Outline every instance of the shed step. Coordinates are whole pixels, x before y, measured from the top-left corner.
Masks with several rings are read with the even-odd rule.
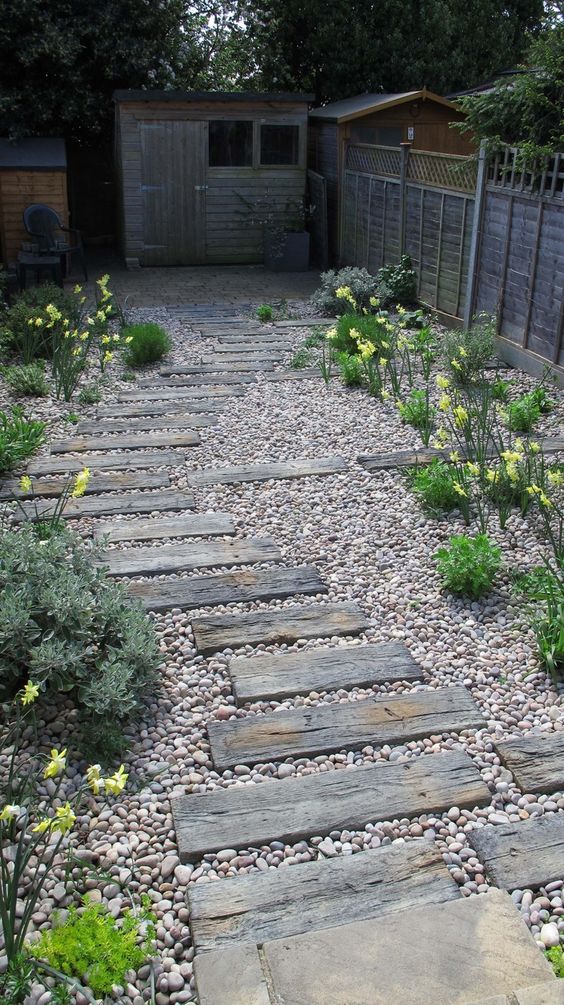
[[[487,826],[473,830],[468,839],[486,868],[489,877],[496,885],[508,890],[534,888],[562,878],[564,863],[564,812],[513,823]]]
[[[465,753],[455,751],[446,753],[426,755],[401,763],[380,763],[287,779],[215,790],[211,793],[182,796],[171,801],[181,861],[196,861],[205,854],[225,848],[243,849],[260,846],[273,840],[292,842],[337,830],[363,828],[367,823],[442,811],[454,806],[467,809],[489,804],[491,796],[477,768]]]
[[[188,571],[200,568],[225,566],[263,562],[280,562],[282,557],[279,549],[270,537],[228,541],[202,542],[143,548],[132,548],[124,550],[112,550],[102,554],[101,561],[108,569],[108,575],[115,576],[161,575],[179,571]]]
[[[347,463],[342,457],[336,456],[311,459],[298,459],[281,462],[269,462],[228,467],[209,468],[191,472],[189,476],[189,483],[199,487],[218,484],[235,484],[255,481],[259,482],[275,479],[289,479],[312,476],[329,475],[341,472],[347,469]]]
[[[229,514],[218,512],[213,513],[196,514],[168,519],[137,519],[100,524],[94,532],[95,538],[106,538],[109,543],[137,540],[151,540],[197,536],[208,537],[214,535],[228,535],[235,534],[235,527],[233,519]]]

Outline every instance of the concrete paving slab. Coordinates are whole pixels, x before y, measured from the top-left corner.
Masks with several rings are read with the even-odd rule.
[[[271,1000],[261,966],[257,947],[253,945],[242,945],[237,947],[210,952],[197,957],[194,964],[194,970],[199,998],[199,1005],[238,1005],[273,1005]]]

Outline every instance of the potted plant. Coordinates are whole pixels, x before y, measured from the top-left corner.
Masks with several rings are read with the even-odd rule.
[[[305,203],[303,198],[288,199],[283,206],[276,202],[271,192],[267,189],[264,195],[251,203],[239,194],[248,209],[250,225],[261,227],[263,234],[264,264],[267,269],[274,271],[306,271],[309,267],[310,234],[305,227],[314,208]]]

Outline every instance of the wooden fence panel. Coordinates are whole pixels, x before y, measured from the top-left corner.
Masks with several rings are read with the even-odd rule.
[[[328,234],[328,217],[327,184],[325,178],[316,172],[309,169],[308,176],[309,200],[311,208],[310,232],[311,250],[311,263],[322,272],[328,268],[329,257]]]

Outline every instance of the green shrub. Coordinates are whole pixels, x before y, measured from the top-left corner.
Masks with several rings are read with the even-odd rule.
[[[408,483],[411,489],[419,498],[424,508],[433,515],[444,513],[459,507],[460,503],[460,495],[454,486],[459,484],[457,471],[453,466],[437,458],[427,465],[411,469],[407,474]]]
[[[516,432],[530,432],[540,417],[541,410],[537,400],[533,392],[524,395],[515,401],[510,403],[507,410],[507,418],[509,429]]]
[[[377,276],[377,295],[383,307],[393,305],[409,306],[417,302],[417,284],[416,275],[409,255],[402,255],[399,265],[387,265],[379,270]]]
[[[70,694],[80,711],[83,724],[94,726],[100,748],[104,749],[106,736],[114,737],[116,728],[141,709],[141,695],[152,679],[160,660],[152,626],[140,606],[129,598],[124,587],[107,578],[95,562],[97,550],[78,536],[63,529],[40,543],[32,525],[28,524],[17,531],[6,531],[0,539],[0,592],[2,599],[0,614],[0,701],[31,679],[45,690]]]
[[[342,315],[327,335],[333,348],[337,351],[352,354],[359,353],[358,341],[368,342],[374,346],[378,355],[382,353],[389,356],[389,332],[387,327],[389,323],[386,315],[382,313],[377,316],[351,313],[350,312]]]
[[[36,361],[18,366],[5,367],[2,372],[4,379],[14,394],[19,396],[44,397],[49,394],[49,386],[45,378],[43,361]]]
[[[552,966],[557,977],[560,978],[564,978],[564,952],[561,945],[546,950],[545,954]]]
[[[438,550],[435,557],[445,588],[454,594],[465,595],[473,599],[477,599],[490,590],[494,579],[501,566],[501,549],[491,544],[486,534],[478,534],[473,538],[463,535],[451,537],[448,546]]]
[[[338,352],[335,357],[340,374],[344,384],[351,387],[357,387],[362,385],[363,381],[364,373],[361,361],[359,357],[345,352]]]
[[[424,390],[413,389],[410,393],[406,401],[398,404],[399,413],[403,422],[410,425],[421,432],[426,446],[429,442],[430,434],[433,428],[436,411],[430,401],[428,392]]]
[[[82,405],[89,405],[99,403],[102,399],[102,392],[97,381],[91,384],[84,386],[80,391],[77,397],[78,403]]]
[[[71,329],[78,325],[80,314],[80,303],[77,298],[51,283],[47,283],[23,291],[4,313],[1,322],[5,340],[11,352],[16,353],[23,358],[24,363],[32,362],[37,357],[52,357],[52,344],[49,330],[42,326],[28,325],[29,320],[44,312],[47,305],[52,304],[70,321]]]
[[[168,335],[162,327],[154,323],[131,324],[122,329],[122,338],[126,345],[125,358],[126,365],[136,367],[155,362],[161,359],[171,348],[171,343]]]
[[[321,274],[321,288],[314,293],[311,299],[312,304],[322,313],[333,316],[341,314],[350,310],[350,303],[336,296],[336,290],[345,287],[350,290],[359,310],[370,307],[370,299],[376,295],[377,280],[365,268],[347,267],[340,270],[330,270]]]
[[[0,412],[0,474],[13,470],[22,461],[31,455],[43,443],[46,423],[38,420],[29,420],[24,417],[22,407],[14,406],[11,411],[11,419],[5,412]]]
[[[51,967],[68,976],[84,980],[98,999],[111,994],[113,985],[124,985],[127,970],[137,970],[153,952],[154,918],[146,909],[137,919],[131,912],[127,913],[120,925],[101,904],[88,904],[80,916],[74,907],[70,908],[68,918],[64,923],[43,931],[38,942],[33,945],[31,951],[36,959],[45,960]],[[146,934],[140,935],[140,928],[146,929]]]
[[[273,319],[274,313],[272,306],[263,304],[257,308],[256,313],[257,319],[264,323],[271,321]]]
[[[508,398],[509,389],[511,385],[511,382],[498,377],[491,383],[491,396],[494,401],[506,402]]]
[[[311,362],[311,355],[307,348],[303,347],[295,352],[289,364],[292,369],[301,369],[310,366]]]
[[[541,414],[548,414],[554,408],[554,402],[550,397],[545,387],[541,384],[530,393],[530,395],[539,409]]]
[[[451,378],[458,384],[468,384],[483,379],[483,371],[485,366],[495,353],[495,347],[496,323],[494,318],[481,317],[477,325],[468,330],[446,332],[444,336],[442,351],[445,365],[450,372]]]

